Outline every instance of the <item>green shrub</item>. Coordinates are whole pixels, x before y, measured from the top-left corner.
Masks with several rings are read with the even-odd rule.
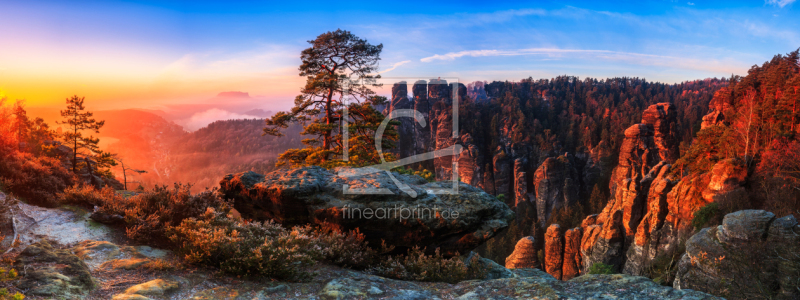
[[[720,214],[720,210],[716,202],[711,202],[701,208],[695,212],[691,223],[694,228],[699,230],[715,218]]]
[[[401,174],[412,175],[417,175],[423,178],[429,182],[431,182],[435,181],[435,175],[432,171],[425,169],[421,171],[416,171],[410,168],[404,167],[399,167],[392,170],[393,171]]]
[[[464,280],[477,279],[485,278],[485,270],[483,270],[480,263],[472,262],[468,265],[458,257],[444,258],[437,248],[433,255],[428,255],[418,247],[410,249],[405,255],[390,256],[386,258],[376,266],[371,268],[369,272],[378,275],[402,280],[425,281],[456,283]]]
[[[588,274],[615,274],[614,267],[610,265],[603,263],[599,262],[594,264],[589,268]]]

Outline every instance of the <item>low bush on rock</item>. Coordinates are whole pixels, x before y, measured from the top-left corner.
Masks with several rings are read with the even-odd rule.
[[[64,199],[81,198],[85,201],[95,201],[96,196],[103,198],[92,217],[97,221],[106,223],[123,222],[126,229],[126,236],[138,242],[161,245],[167,242],[166,233],[167,228],[180,225],[185,219],[199,217],[209,208],[220,208],[229,206],[226,202],[218,197],[215,190],[209,190],[193,195],[190,191],[191,185],[176,184],[171,189],[166,186],[157,186],[152,190],[130,197],[123,197],[106,189],[95,194],[79,190],[65,191]]]
[[[594,264],[589,268],[588,274],[615,274],[614,267],[611,265],[599,262]]]
[[[406,255],[390,256],[376,266],[370,269],[370,272],[382,276],[404,280],[423,281],[430,281],[456,283],[464,280],[485,278],[485,270],[481,269],[482,263],[473,262],[468,265],[462,260],[457,257],[449,258],[444,258],[437,249],[433,255],[427,255],[418,247],[410,249]],[[474,259],[479,259],[477,255]]]
[[[308,269],[319,259],[323,257],[323,249],[308,227],[301,227],[288,230],[273,222],[248,222],[232,220],[210,208],[200,219],[186,219],[178,226],[168,228],[170,240],[177,245],[179,251],[189,263],[208,265],[218,267],[224,272],[239,275],[251,276],[258,275],[294,281],[310,280],[311,274]]]
[[[97,207],[103,207],[123,200],[112,187],[107,186],[100,190],[88,185],[73,185],[64,190],[63,192],[58,194],[58,202],[61,204],[65,204],[81,206],[90,208]]]

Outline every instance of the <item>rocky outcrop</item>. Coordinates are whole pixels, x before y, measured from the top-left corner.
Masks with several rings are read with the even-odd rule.
[[[732,299],[776,298],[781,299],[796,299],[800,298],[800,244],[800,226],[792,215],[777,219],[774,214],[760,210],[745,210],[726,215],[722,225],[703,229],[686,241],[686,252],[678,264],[678,272],[673,284],[675,288],[699,290],[725,296]]]
[[[320,299],[349,299],[353,298],[370,299],[599,299],[597,298],[656,300],[667,299],[720,299],[720,298],[697,291],[675,289],[660,285],[644,277],[617,274],[613,275],[588,275],[575,278],[568,281],[560,281],[537,269],[515,269],[514,277],[491,280],[471,280],[452,285],[439,283],[406,282],[351,272],[345,276],[337,277],[328,281],[322,289],[314,296]]]
[[[432,194],[430,190],[444,190],[452,187],[452,182],[439,182],[429,183],[420,177],[393,173],[401,188],[385,172],[374,169],[357,169],[339,168],[333,171],[318,167],[304,167],[296,169],[276,171],[265,175],[249,172],[228,175],[220,182],[222,195],[227,199],[233,199],[235,208],[245,217],[257,220],[272,220],[288,226],[312,223],[347,231],[359,229],[370,245],[380,245],[383,241],[400,251],[417,246],[433,251],[438,248],[444,254],[467,253],[506,227],[515,215],[509,208],[494,197],[477,188],[460,183],[458,194]],[[355,174],[357,170],[368,170],[366,175]]]
[[[553,213],[564,207],[571,205],[577,202],[577,191],[576,186],[575,173],[567,155],[556,157],[546,158],[533,175],[533,184],[535,188],[536,203],[538,222],[543,227]]]
[[[562,272],[564,257],[564,234],[561,230],[559,224],[551,224],[548,228],[545,234],[544,265],[547,273],[560,280],[562,279]]]
[[[505,267],[509,269],[526,268],[540,268],[536,247],[535,238],[530,235],[519,240],[515,246],[514,251],[506,258]]]

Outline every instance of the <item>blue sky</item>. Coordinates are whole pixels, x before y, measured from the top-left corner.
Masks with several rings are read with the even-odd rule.
[[[774,1],[578,1],[556,2],[484,1],[478,2],[422,1],[349,3],[301,1],[260,2],[238,1],[72,1],[68,3],[34,1],[12,2],[0,1],[0,29],[0,93],[41,105],[64,102],[62,95],[83,94],[109,107],[144,107],[205,99],[222,91],[237,90],[260,96],[267,109],[287,109],[304,81],[297,74],[300,51],[309,45],[305,42],[328,30],[347,29],[373,43],[384,43],[381,69],[385,77],[449,77],[465,82],[477,80],[517,80],[528,77],[549,78],[563,74],[599,78],[628,76],[669,83],[735,74],[744,75],[749,67],[800,47],[800,5],[790,0]]]

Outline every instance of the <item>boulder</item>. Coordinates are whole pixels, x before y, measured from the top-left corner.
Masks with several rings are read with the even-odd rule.
[[[776,219],[774,214],[761,210],[743,210],[726,215],[722,224],[716,227],[704,228],[686,241],[686,252],[681,258],[678,264],[678,271],[673,286],[678,289],[692,289],[720,295],[732,299],[750,299],[761,298],[800,299],[800,284],[800,228],[797,221],[792,215]]]
[[[259,220],[272,220],[287,226],[313,224],[346,231],[358,229],[370,245],[380,245],[383,241],[401,251],[417,246],[433,251],[437,248],[447,256],[467,253],[505,228],[514,217],[514,213],[496,198],[475,187],[459,182],[457,194],[433,194],[432,190],[447,190],[452,188],[452,182],[439,182],[429,183],[420,177],[393,173],[394,178],[402,185],[402,191],[386,172],[373,169],[357,169],[341,168],[331,171],[316,166],[274,172],[264,175],[249,172],[227,175],[221,182],[221,193],[225,198],[234,200],[234,206],[244,217]],[[372,195],[352,192],[345,193],[345,186],[350,190],[373,191]],[[355,170],[366,170],[373,173],[358,175]]]

